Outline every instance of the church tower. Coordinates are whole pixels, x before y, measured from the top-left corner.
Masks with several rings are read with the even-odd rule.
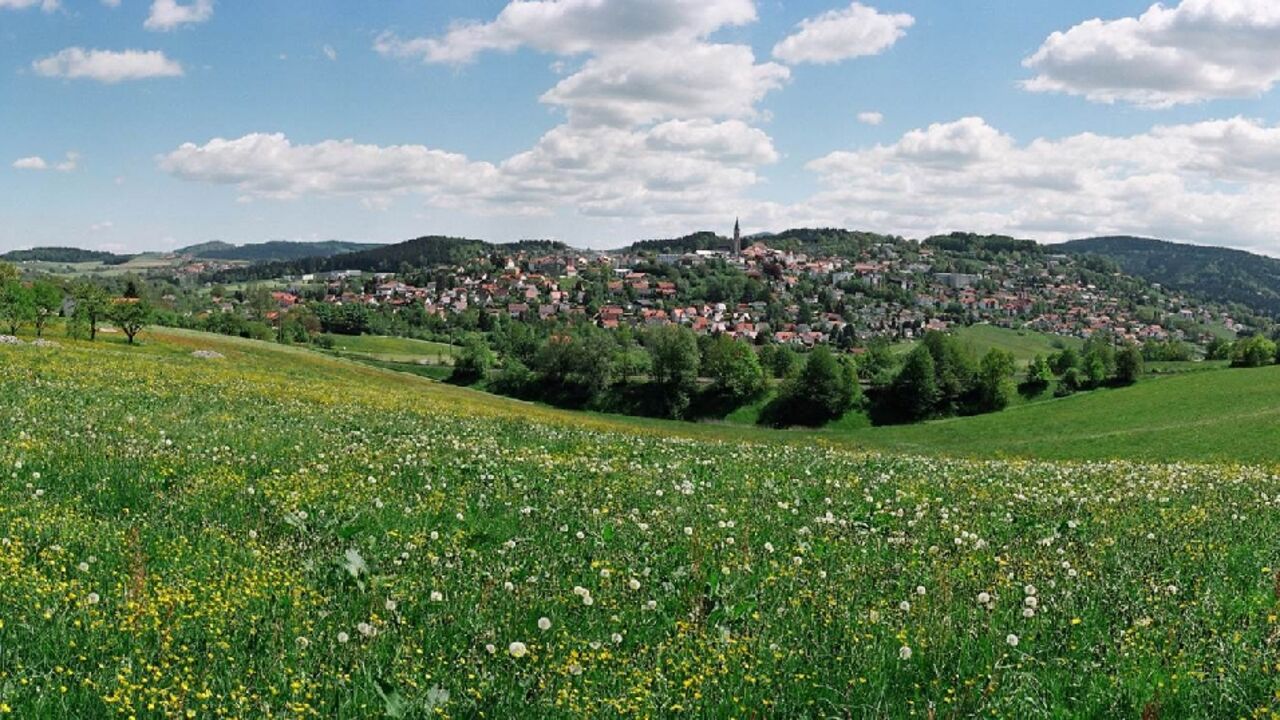
[[[742,251],[741,237],[741,233],[739,219],[735,217],[735,223],[732,250],[734,256],[740,256]]]

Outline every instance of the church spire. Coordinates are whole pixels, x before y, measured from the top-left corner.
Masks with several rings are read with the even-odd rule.
[[[741,239],[741,234],[739,218],[735,218],[734,234],[733,241],[733,253],[735,256],[740,255],[742,250]]]

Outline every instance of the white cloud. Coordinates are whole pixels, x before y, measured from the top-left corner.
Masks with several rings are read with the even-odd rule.
[[[791,75],[784,66],[773,63],[757,64],[749,46],[737,45],[677,42],[634,45],[592,58],[577,72],[561,81],[541,97],[542,102],[567,109],[572,121],[585,123],[640,124],[663,119],[685,117],[751,117],[755,106],[768,92],[781,87]]]
[[[604,126],[562,125],[549,131],[530,149],[495,165],[420,146],[375,146],[332,140],[310,145],[293,145],[285,136],[255,134],[232,140],[216,139],[200,146],[190,143],[159,159],[160,169],[185,180],[233,186],[247,199],[289,200],[305,196],[352,196],[369,210],[387,209],[393,197],[421,194],[433,205],[504,214],[547,214],[565,211],[592,217],[662,219],[704,213],[726,214],[740,203],[739,193],[761,181],[756,168],[777,161],[778,155],[766,133],[739,121],[669,121],[650,128],[633,130]]]
[[[776,161],[778,155],[767,135],[738,121],[719,123],[700,121],[670,121],[646,130],[630,130],[605,126],[587,127],[564,125],[547,132],[532,149],[501,163],[502,181],[497,191],[485,199],[498,207],[510,202],[527,209],[567,209],[589,217],[645,219],[654,222],[670,222],[671,216],[723,216],[739,205],[741,192],[761,182],[756,167]]]
[[[494,165],[422,146],[370,146],[348,140],[296,145],[283,135],[256,135],[185,145],[157,160],[162,170],[185,180],[233,186],[245,203],[258,199],[286,200],[306,196],[350,196],[368,210],[386,210],[395,198],[420,194],[432,205],[488,215],[570,215],[667,228],[706,218],[722,219],[745,205],[743,193],[763,181],[758,170],[780,158],[767,133],[743,121],[758,115],[756,103],[788,80],[791,72],[779,63],[758,63],[750,46],[708,42],[706,36],[717,29],[755,20],[754,0],[518,0],[507,5],[494,22],[457,25],[443,37],[405,40],[383,33],[374,48],[384,55],[453,63],[467,62],[483,51],[529,47],[563,56],[556,61],[556,74],[567,73],[540,100],[565,112],[567,121],[544,134],[531,148]]]
[[[214,10],[214,0],[195,0],[191,4],[183,5],[174,0],[153,0],[148,17],[144,23],[146,29],[156,31],[169,31],[186,24],[196,24],[205,22],[212,18]]]
[[[16,169],[27,170],[46,170],[48,166],[47,162],[42,157],[36,156],[32,156],[19,159],[12,163],[12,167]]]
[[[66,153],[64,161],[56,165],[54,169],[60,172],[72,172],[78,169],[78,165],[80,157],[79,153],[72,151]]]
[[[109,84],[130,80],[183,76],[183,68],[179,63],[168,58],[160,51],[127,50],[123,51],[88,50],[78,47],[71,47],[51,56],[32,62],[32,68],[36,74],[46,77],[58,77],[72,79],[90,79]]]
[[[803,20],[798,26],[797,31],[777,44],[773,50],[773,57],[789,64],[812,63],[827,64],[862,56],[879,54],[895,44],[916,21],[910,14],[885,14],[854,1],[848,8],[829,11],[816,17]]]
[[[325,44],[322,48],[322,51],[326,58],[331,61],[335,61],[338,59],[338,55],[335,49],[330,45]]]
[[[1023,85],[1031,91],[1068,93],[1103,103],[1121,101],[1157,108],[1218,98],[1251,98],[1269,91],[1280,79],[1280,4],[1272,0],[1183,0],[1175,8],[1156,3],[1140,16],[1109,20],[1093,19],[1052,35],[1022,64],[1038,74]]]
[[[875,126],[882,124],[884,117],[882,113],[875,111],[866,111],[858,113],[857,120],[861,123],[868,125]]]
[[[90,227],[90,232],[99,232],[111,229],[115,224],[109,220],[105,220],[100,222],[92,224]]]
[[[369,196],[361,199],[361,205],[366,209],[375,212],[384,212],[390,209],[393,201],[390,197],[384,196]]]
[[[65,159],[55,165],[50,165],[43,157],[37,156],[24,157],[14,162],[11,166],[16,169],[42,171],[51,169],[61,172],[71,172],[77,169],[80,156],[78,152],[70,151],[65,154]]]
[[[117,8],[121,5],[121,0],[101,0],[101,4],[107,7],[112,8]]]
[[[430,206],[453,208],[474,216],[537,215],[611,222],[623,235],[674,232],[711,224],[740,213],[754,226],[828,225],[861,228],[917,237],[959,229],[1055,240],[1098,234],[1137,234],[1274,250],[1280,214],[1280,127],[1245,118],[1156,127],[1130,136],[1087,134],[1019,141],[975,116],[906,132],[895,142],[828,154],[806,165],[820,180],[821,190],[802,201],[786,204],[750,199],[764,181],[760,171],[780,157],[768,135],[740,120],[679,119],[636,128],[566,123],[550,130],[529,149],[494,165],[422,146],[371,146],[343,140],[297,146],[281,135],[257,135],[185,145],[159,159],[160,168],[181,179],[233,187],[242,198],[283,201],[303,197],[350,197],[372,211],[388,208],[395,198],[422,197]]]
[[[827,188],[804,203],[786,210],[793,217],[919,236],[956,229],[1006,233],[1052,240],[1094,234],[1144,234],[1221,244],[1229,238],[1233,244],[1273,245],[1280,225],[1280,209],[1273,200],[1280,195],[1280,129],[1242,118],[1154,128],[1146,133],[1129,136],[1105,136],[1087,133],[1054,140],[1041,138],[1022,145],[977,117],[907,132],[898,142],[857,151],[833,153],[808,164]]]
[[[763,131],[736,120],[716,123],[706,119],[690,120],[673,120],[658,125],[647,132],[646,147],[656,151],[669,152],[726,162],[760,165],[775,163],[779,157],[768,135]]]
[[[542,102],[565,109],[572,124],[630,127],[676,118],[739,118],[755,116],[755,105],[769,92],[781,86],[791,77],[788,68],[775,63],[758,63],[750,46],[707,42],[706,37],[720,28],[752,22],[756,19],[754,0],[513,0],[490,22],[457,23],[443,36],[404,40],[388,31],[377,38],[374,48],[384,56],[419,59],[439,63],[466,63],[485,50],[511,51],[523,46],[563,56],[590,55],[576,70],[541,96]],[[569,69],[562,60],[552,66],[557,75]]]
[[[42,11],[47,13],[56,11],[60,8],[60,4],[59,0],[0,0],[0,10],[7,9],[21,10],[39,6]]]
[[[507,5],[492,22],[464,22],[455,24],[443,37],[402,39],[392,33],[382,33],[375,43],[375,49],[384,55],[443,63],[466,63],[487,50],[510,51],[522,46],[562,55],[607,51],[622,46],[659,39],[673,40],[701,38],[724,26],[742,25],[756,20],[754,0],[515,0]]]
[[[495,175],[494,167],[487,163],[473,163],[463,156],[415,145],[384,147],[358,144],[351,140],[329,140],[311,145],[294,145],[282,134],[250,134],[234,140],[218,138],[200,146],[188,142],[159,160],[160,168],[182,179],[234,186],[245,195],[279,199],[291,199],[306,195],[373,195],[418,192],[443,198],[472,195]]]

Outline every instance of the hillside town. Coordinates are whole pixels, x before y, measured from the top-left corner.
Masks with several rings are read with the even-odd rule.
[[[1217,334],[1248,330],[1227,309],[1147,285],[1138,299],[1129,285],[1120,290],[1103,280],[1086,281],[1078,258],[1045,253],[990,260],[906,241],[872,243],[855,257],[813,254],[770,247],[766,240],[744,245],[739,232],[730,247],[679,252],[570,250],[549,254],[519,252],[502,257],[419,272],[417,283],[403,274],[343,270],[283,277],[272,297],[281,310],[307,300],[396,311],[412,307],[447,321],[468,312],[528,321],[589,320],[606,329],[683,325],[700,334],[723,334],[758,344],[770,342],[805,347],[826,343],[853,350],[876,338],[907,342],[929,331],[979,323],[1082,339],[1107,331],[1119,340],[1139,343],[1172,340],[1204,345]],[[738,297],[712,297],[700,280],[712,275],[735,277],[749,288]],[[236,305],[228,298],[214,298],[218,308],[229,313]]]

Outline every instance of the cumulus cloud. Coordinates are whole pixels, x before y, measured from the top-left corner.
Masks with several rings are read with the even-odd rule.
[[[52,169],[61,172],[71,172],[77,169],[80,156],[78,152],[70,151],[65,154],[65,159],[61,162],[52,165],[42,157],[38,156],[25,157],[17,160],[11,165],[14,169],[41,171]]]
[[[861,123],[868,125],[875,126],[882,124],[884,117],[882,113],[875,111],[866,111],[858,113],[857,120]]]
[[[46,170],[48,166],[47,162],[42,157],[36,156],[31,156],[19,159],[12,163],[12,168],[23,170]]]
[[[444,63],[466,63],[488,50],[510,51],[522,46],[561,55],[606,51],[621,46],[658,39],[690,39],[703,37],[724,26],[746,24],[757,19],[753,0],[515,0],[506,6],[492,22],[457,22],[444,36],[403,39],[390,32],[379,35],[374,48],[383,55]]]
[[[1280,127],[1244,117],[1156,128],[1124,137],[1085,133],[1061,138],[1020,141],[975,116],[912,130],[890,143],[831,153],[806,164],[821,185],[814,195],[790,204],[752,200],[752,191],[764,182],[761,171],[780,156],[765,132],[739,120],[677,119],[637,128],[566,123],[550,130],[529,149],[494,165],[422,146],[371,146],[347,140],[295,145],[282,135],[257,135],[185,145],[159,159],[160,168],[184,180],[232,186],[242,197],[282,201],[307,196],[348,196],[374,210],[386,208],[394,197],[421,196],[432,206],[456,208],[476,214],[567,214],[624,222],[639,228],[679,231],[742,213],[757,226],[829,225],[861,228],[918,237],[958,229],[1057,240],[1095,234],[1140,234],[1273,250],[1280,216]]]
[[[56,165],[55,169],[60,172],[72,172],[78,169],[78,165],[80,157],[79,153],[72,151],[66,153],[64,160]]]
[[[707,42],[707,36],[719,29],[756,20],[754,0],[516,0],[508,4],[493,21],[457,23],[444,36],[403,39],[389,32],[378,36],[374,48],[386,57],[415,58],[434,63],[466,63],[487,50],[510,51],[523,46],[563,56],[585,54],[591,57],[542,96],[542,102],[565,109],[573,123],[630,126],[683,117],[748,118],[761,98],[787,81],[790,70],[776,63],[757,63],[750,46]]]
[[[775,161],[778,156],[766,134],[739,121],[718,122],[700,121],[670,121],[642,131],[603,126],[587,127],[564,125],[547,132],[533,148],[501,163],[502,180],[499,190],[487,199],[496,204],[514,203],[527,207],[566,208],[590,217],[633,218],[666,221],[675,216],[725,215],[738,205],[741,192],[761,181],[756,168]]]
[[[33,62],[32,67],[35,73],[42,76],[75,79],[89,79],[108,84],[113,84],[129,80],[183,76],[183,68],[179,63],[166,57],[162,51],[127,50],[123,51],[89,50],[73,46],[53,55]]]
[[[1157,108],[1212,99],[1255,97],[1270,90],[1280,78],[1280,4],[1271,0],[1184,0],[1173,8],[1157,3],[1140,16],[1111,20],[1093,19],[1052,35],[1022,64],[1038,74],[1023,85],[1031,91],[1068,93],[1103,103],[1125,102]]]
[[[442,196],[472,194],[493,178],[494,170],[491,164],[470,162],[463,156],[417,145],[385,146],[362,145],[350,140],[330,140],[310,145],[295,145],[283,134],[255,134],[235,139],[216,138],[203,145],[187,143],[159,159],[161,169],[183,179],[233,186],[246,195],[279,199],[291,199],[306,195],[371,195],[413,192]]]
[[[736,120],[716,123],[708,119],[691,120],[672,120],[656,126],[648,131],[645,143],[649,149],[661,152],[671,152],[729,163],[740,163],[752,165],[767,165],[777,161],[779,156],[767,134],[763,131]]]
[[[185,180],[232,186],[246,198],[288,200],[306,196],[356,196],[367,209],[385,209],[393,196],[423,195],[434,205],[507,213],[545,214],[564,210],[594,217],[656,218],[709,212],[728,213],[742,191],[759,182],[758,167],[777,161],[778,155],[766,133],[739,121],[716,122],[705,120],[665,122],[647,129],[562,125],[546,133],[532,148],[495,165],[420,146],[371,146],[347,140],[296,146],[283,135],[252,134],[234,140],[216,139],[202,145],[186,144],[159,159],[160,169]]]
[[[39,6],[43,12],[54,12],[60,8],[60,4],[59,0],[0,0],[0,10],[9,9],[21,10]]]
[[[326,58],[331,61],[335,61],[338,59],[338,55],[335,49],[330,45],[325,44],[322,48],[322,51]]]
[[[148,17],[144,23],[146,29],[156,31],[168,31],[187,24],[196,24],[205,22],[212,18],[214,10],[214,0],[198,0],[186,5],[180,4],[175,0],[153,0]]]
[[[1147,234],[1216,243],[1273,244],[1280,213],[1273,199],[1280,193],[1280,128],[1243,118],[1161,127],[1132,136],[1106,136],[1088,133],[1057,139],[1036,139],[1023,145],[978,118],[972,117],[908,132],[894,144],[833,153],[809,163],[826,189],[789,211],[816,220],[920,236],[955,229],[1008,233],[1053,240],[1088,234]]]
[[[260,199],[286,200],[306,196],[349,196],[369,210],[385,210],[397,196],[424,196],[429,204],[490,214],[555,215],[565,213],[665,227],[706,217],[721,218],[744,206],[744,191],[762,182],[759,170],[780,158],[767,132],[748,124],[763,97],[789,80],[790,71],[781,64],[757,61],[750,46],[709,42],[708,35],[720,28],[755,21],[754,0],[515,0],[492,21],[457,24],[440,37],[404,40],[387,32],[376,38],[375,49],[383,55],[439,63],[465,63],[488,50],[509,51],[523,46],[557,55],[559,81],[541,96],[541,102],[564,111],[567,120],[544,134],[530,149],[493,164],[422,146],[372,146],[341,139],[298,145],[283,135],[256,134],[184,145],[158,159],[159,168],[181,179],[234,187],[244,202]]]
[[[813,63],[829,64],[857,57],[880,54],[897,42],[916,21],[910,14],[886,14],[855,1],[847,8],[829,11],[816,17],[803,20],[798,26],[796,32],[778,43],[773,50],[773,57],[789,64]]]
[[[754,114],[754,106],[769,92],[782,86],[791,75],[784,66],[773,63],[756,64],[749,46],[679,42],[635,45],[593,58],[542,96],[542,102],[568,109],[571,120],[584,123],[635,124],[677,117],[748,117]]]

